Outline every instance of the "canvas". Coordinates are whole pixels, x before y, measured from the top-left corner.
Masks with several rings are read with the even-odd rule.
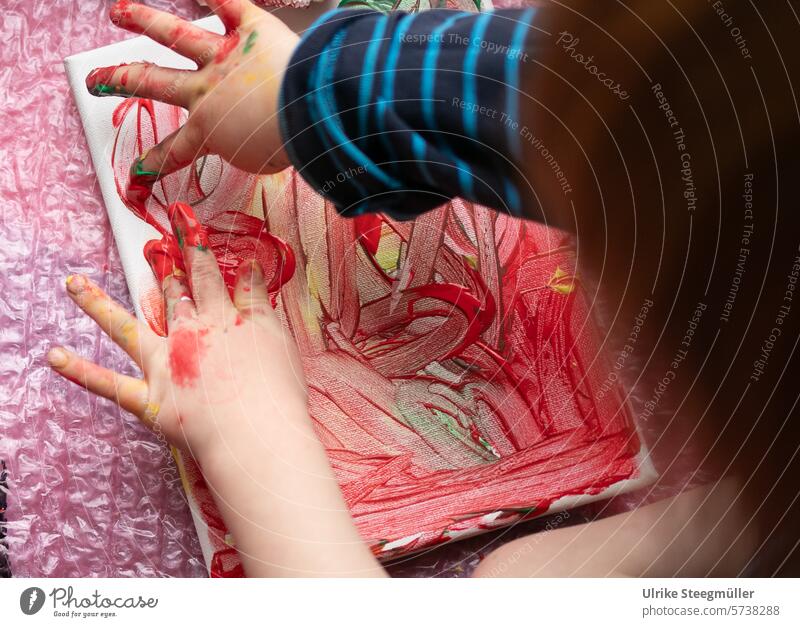
[[[164,208],[178,199],[189,203],[210,232],[211,247],[230,286],[237,264],[256,257],[262,264],[276,311],[300,349],[310,392],[309,410],[361,535],[380,559],[388,559],[646,485],[655,475],[631,417],[623,390],[606,382],[609,369],[590,301],[575,270],[575,245],[569,235],[536,223],[519,220],[457,200],[408,223],[377,215],[345,220],[292,169],[273,176],[250,176],[211,156],[157,184],[144,214],[135,216],[121,200],[132,160],[183,122],[187,113],[175,107],[138,99],[93,99],[82,85],[92,67],[142,58],[183,68],[186,61],[142,37],[67,59],[67,66],[137,313],[159,332],[165,332],[160,291],[142,253],[144,244],[168,229]],[[175,452],[212,576],[242,575],[234,546],[194,463]],[[336,185],[345,173],[333,173],[326,185]]]

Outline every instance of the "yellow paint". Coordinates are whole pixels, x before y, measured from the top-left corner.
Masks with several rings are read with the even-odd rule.
[[[401,241],[397,234],[387,226],[383,225],[381,232],[381,236],[375,258],[380,267],[386,272],[390,272],[398,269],[400,261],[401,249]]]
[[[317,276],[312,267],[309,265],[306,270],[308,290],[313,299],[319,299],[319,293]]]
[[[160,405],[156,403],[148,402],[145,408],[143,419],[154,423],[156,419],[160,410]]]
[[[185,470],[185,466],[183,462],[180,450],[175,447],[171,447],[172,456],[175,460],[177,468],[178,468],[181,481],[185,492],[194,498],[194,494],[192,488]]]
[[[121,332],[123,336],[127,339],[129,339],[136,336],[138,329],[138,324],[134,321],[128,320],[121,326]]]
[[[574,291],[575,287],[574,283],[575,277],[567,274],[564,270],[559,267],[557,267],[553,274],[547,282],[547,287],[563,295],[567,295]]]

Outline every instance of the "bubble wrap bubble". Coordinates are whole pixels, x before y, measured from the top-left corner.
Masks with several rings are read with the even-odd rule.
[[[53,343],[61,343],[104,365],[132,375],[136,368],[65,296],[62,280],[70,272],[85,272],[127,307],[131,305],[74,102],[69,93],[61,59],[123,38],[107,19],[108,2],[98,0],[15,0],[4,2],[0,51],[0,155],[5,166],[0,171],[0,459],[8,465],[8,556],[14,576],[206,576],[199,545],[171,455],[132,417],[50,373],[44,355]],[[544,519],[426,553],[389,567],[398,576],[466,576],[483,556],[501,543],[547,526]],[[679,481],[661,481],[658,488],[582,508],[570,514],[569,525],[623,510],[675,491]],[[149,5],[194,19],[206,13],[191,0],[148,0]]]

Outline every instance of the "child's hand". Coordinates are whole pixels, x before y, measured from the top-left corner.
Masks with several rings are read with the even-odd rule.
[[[222,36],[211,33],[169,14],[123,0],[111,8],[110,17],[114,23],[130,31],[144,34],[196,62],[199,69],[195,71],[164,68],[146,62],[95,69],[86,79],[87,88],[95,95],[132,96],[157,100],[189,109],[189,119],[183,127],[159,143],[133,164],[132,178],[148,182],[187,166],[200,156],[209,153],[217,154],[240,169],[256,173],[266,173],[280,170],[290,165],[282,148],[277,115],[279,91],[284,72],[298,40],[297,36],[277,18],[246,0],[208,0],[208,4],[225,24],[226,34]]]
[[[385,575],[358,533],[307,411],[307,393],[298,352],[272,309],[261,269],[250,262],[240,267],[231,301],[213,253],[208,249],[206,235],[189,206],[178,203],[170,207],[169,217],[182,252],[185,274],[156,254],[148,257],[163,285],[169,337],[159,337],[82,276],[71,276],[66,283],[71,298],[142,368],[143,380],[112,372],[61,348],[51,350],[47,358],[56,372],[95,393],[115,401],[173,444],[187,449],[198,461],[249,576],[304,575]]]
[[[257,421],[307,420],[305,383],[301,363],[292,339],[285,334],[271,306],[261,269],[255,262],[241,264],[232,302],[212,252],[205,246],[204,235],[187,204],[172,205],[169,217],[180,240],[188,277],[178,269],[163,280],[169,333],[166,339],[155,334],[83,276],[70,276],[67,281],[68,294],[139,366],[145,375],[142,380],[114,373],[61,348],[52,349],[47,357],[56,372],[95,393],[117,402],[157,432],[161,431],[170,443],[189,450],[196,457],[202,457],[217,446],[236,447],[264,426]]]

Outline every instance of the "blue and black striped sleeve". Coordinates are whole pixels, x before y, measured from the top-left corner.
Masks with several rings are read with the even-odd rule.
[[[528,36],[535,10],[527,9],[472,13],[437,9],[415,14],[400,12],[382,13],[358,8],[332,11],[318,20],[305,35],[294,54],[282,83],[280,111],[281,131],[289,158],[304,178],[346,216],[380,211],[398,219],[410,219],[457,196],[516,215],[522,213],[518,177],[522,155],[519,108],[521,67],[528,61]]]

